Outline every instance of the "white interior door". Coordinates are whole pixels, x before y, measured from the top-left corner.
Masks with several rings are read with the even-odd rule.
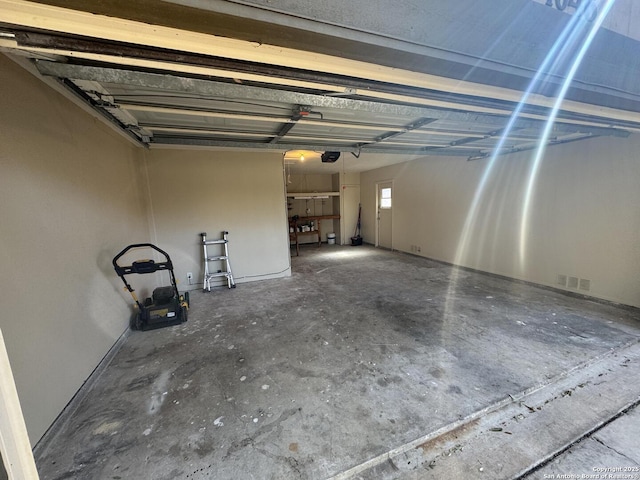
[[[392,182],[385,182],[377,184],[377,246],[385,248],[392,249],[392,208],[393,204],[392,197]]]

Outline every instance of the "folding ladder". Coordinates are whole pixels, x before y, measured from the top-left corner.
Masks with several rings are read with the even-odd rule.
[[[204,269],[203,288],[206,292],[211,290],[211,280],[220,277],[226,277],[228,288],[235,288],[235,284],[229,260],[227,231],[223,231],[223,238],[216,240],[206,240],[206,232],[201,233],[204,257]],[[224,245],[224,255],[219,255],[209,256],[207,250],[208,245]],[[223,262],[224,270],[218,270],[212,274],[210,271],[209,266],[209,262],[219,262]]]

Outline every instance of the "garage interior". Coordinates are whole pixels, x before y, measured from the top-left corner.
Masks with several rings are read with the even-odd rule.
[[[640,290],[640,193],[637,188],[640,117],[640,7],[632,2],[459,1],[397,6],[386,0],[348,2],[226,1],[101,2],[0,0],[0,141],[4,311],[0,324],[39,478],[249,478],[542,478],[543,473],[581,473],[614,463],[562,464],[580,438],[621,455],[614,465],[640,465],[639,455],[605,441],[607,429],[636,424],[637,387]],[[191,292],[189,322],[145,333],[128,329],[133,306],[110,262],[124,246],[135,243],[155,243],[171,254],[181,291]],[[237,288],[202,292],[203,263],[200,232],[216,237],[226,230]],[[139,296],[147,296],[163,279],[138,278]],[[360,232],[365,245],[351,246],[353,232]]]

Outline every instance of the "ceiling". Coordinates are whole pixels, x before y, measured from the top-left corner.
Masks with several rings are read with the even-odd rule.
[[[259,150],[281,153],[295,171],[315,172],[360,171],[430,155],[463,157],[472,161],[537,148],[554,106],[554,97],[546,95],[542,87],[523,98],[521,89],[507,87],[505,67],[495,66],[495,81],[491,82],[490,66],[470,70],[477,76],[475,83],[459,76],[428,73],[431,56],[397,44],[376,45],[370,34],[351,27],[349,41],[320,22],[310,23],[299,39],[305,50],[297,49],[295,38],[287,40],[286,32],[300,32],[300,25],[288,26],[283,13],[269,12],[274,18],[252,20],[230,32],[231,19],[237,22],[246,11],[221,12],[174,4],[191,2],[157,2],[170,10],[176,21],[157,24],[143,21],[144,13],[128,10],[123,2],[100,2],[101,12],[86,12],[73,2],[26,2],[18,0],[0,0],[0,47],[4,52],[28,59],[42,78],[63,87],[131,140],[147,148],[189,148]],[[601,136],[623,137],[640,130],[636,95],[613,88],[596,96],[589,83],[584,82],[572,87],[544,141],[550,146]],[[423,60],[419,69],[414,64],[375,63],[375,52],[385,52],[385,59],[393,49]],[[433,71],[463,63],[452,53],[433,62]],[[244,38],[252,28],[273,43],[261,43]],[[322,152],[340,152],[340,159],[334,163],[320,161]],[[535,73],[511,72],[513,84]],[[331,45],[344,47],[345,55],[328,55]],[[538,14],[547,13],[544,6],[529,2]],[[226,7],[243,2],[212,2]],[[621,109],[619,96],[630,97]],[[305,151],[305,162],[298,161],[300,151]],[[596,97],[600,105],[584,101]]]

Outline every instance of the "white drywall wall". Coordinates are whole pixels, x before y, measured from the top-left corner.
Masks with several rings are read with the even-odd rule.
[[[395,249],[412,253],[411,246],[419,246],[423,256],[558,288],[558,275],[566,275],[590,281],[589,290],[565,289],[628,305],[640,306],[640,243],[637,238],[640,227],[640,190],[637,185],[640,169],[637,154],[640,149],[640,137],[635,135],[628,138],[596,138],[547,149],[532,193],[528,218],[523,229],[523,207],[532,166],[531,152],[499,157],[488,175],[483,193],[478,195],[477,208],[472,208],[477,190],[490,164],[488,160],[467,162],[464,158],[431,157],[362,173],[361,178],[361,195],[363,206],[363,237],[369,243],[375,242],[375,183],[392,179],[394,183],[393,236]]]
[[[2,305],[0,320],[31,442],[35,444],[128,325],[132,301],[124,292],[111,264],[114,255],[133,240],[148,241],[148,223],[138,153],[132,145],[4,56],[0,55],[0,249]]]
[[[234,153],[174,150],[147,151],[136,147],[4,56],[0,55],[0,204],[2,277],[3,313],[0,318],[31,442],[37,442],[126,328],[132,311],[132,301],[110,263],[116,254],[129,244],[151,242],[170,253],[181,290],[200,287],[186,284],[186,272],[194,273],[194,282],[201,282],[202,256],[199,233],[206,230],[211,238],[220,238],[222,229],[230,230],[230,254],[237,283],[290,275],[290,267],[282,157],[278,152]],[[167,283],[153,274],[129,279],[141,298],[149,294],[154,286]]]
[[[290,275],[290,256],[288,246],[288,230],[282,160],[282,155],[277,152],[234,152],[191,150],[152,150],[144,153],[155,225],[154,242],[171,254],[180,290],[202,289],[203,258],[200,233],[206,232],[209,240],[222,238],[222,230],[229,231],[229,256],[236,283],[286,276]],[[222,253],[221,247],[211,246],[208,253],[214,255]],[[187,284],[186,272],[194,273],[193,285]]]

